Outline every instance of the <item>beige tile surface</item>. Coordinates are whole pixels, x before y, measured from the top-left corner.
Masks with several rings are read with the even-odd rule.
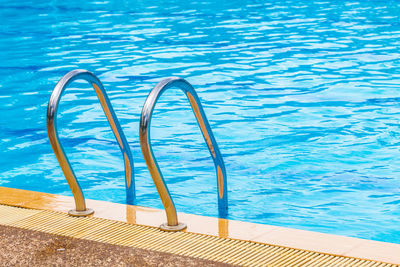
[[[37,196],[39,197],[28,202],[25,202],[24,207],[27,208],[56,211],[67,212],[71,209],[74,208],[74,201],[72,197],[58,195],[50,194],[46,194],[41,193],[41,195]]]

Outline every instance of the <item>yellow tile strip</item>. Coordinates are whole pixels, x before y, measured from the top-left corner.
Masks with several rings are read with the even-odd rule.
[[[185,232],[164,232],[154,227],[144,226],[117,221],[93,217],[72,217],[62,212],[28,209],[4,205],[0,205],[0,224],[48,233],[124,246],[139,248],[210,260],[219,262],[244,266],[365,266],[399,266],[392,264],[342,256],[338,256],[304,250],[253,242]]]
[[[22,209],[16,209],[8,206],[2,205],[0,205],[0,224],[4,225],[8,225],[26,218],[41,212],[40,210]]]

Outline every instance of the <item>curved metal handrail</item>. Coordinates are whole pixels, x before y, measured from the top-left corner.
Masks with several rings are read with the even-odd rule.
[[[86,208],[86,204],[82,190],[77,180],[73,170],[58,137],[56,116],[59,102],[64,91],[69,84],[78,79],[85,80],[91,84],[95,90],[103,110],[111,127],[123,155],[125,170],[126,193],[128,204],[133,204],[135,197],[135,190],[133,164],[133,158],[127,141],[103,86],[99,79],[92,73],[86,70],[77,69],[69,72],[61,78],[55,87],[52,93],[48,104],[47,115],[47,129],[50,143],[69,185],[74,197],[76,208],[75,210],[70,210],[68,214],[75,216],[86,216],[91,214],[95,211]]]
[[[167,215],[167,223],[162,224],[159,228],[169,231],[178,231],[186,228],[186,225],[178,222],[176,210],[174,204],[152,150],[150,139],[150,126],[152,113],[157,101],[164,91],[172,87],[177,87],[183,90],[189,101],[194,112],[202,133],[212,157],[216,168],[218,187],[218,200],[219,216],[223,218],[227,216],[228,209],[227,198],[227,184],[225,166],[219,149],[203,109],[197,94],[192,86],[184,79],[177,77],[172,77],[163,80],[154,87],[147,98],[142,111],[140,125],[140,142],[143,155],[149,170],[161,199]]]

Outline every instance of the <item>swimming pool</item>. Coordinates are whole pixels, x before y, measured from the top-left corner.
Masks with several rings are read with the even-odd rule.
[[[95,73],[104,84],[133,151],[138,205],[163,208],[139,148],[139,123],[142,106],[149,91],[164,77],[179,76],[186,78],[197,90],[224,158],[228,177],[229,203],[229,218],[391,242],[400,243],[400,154],[399,147],[400,127],[400,3],[393,1],[322,1],[313,3],[301,1],[227,1],[216,5],[211,1],[188,3],[184,1],[155,1],[151,3],[116,1],[68,1],[23,1],[16,3],[1,0],[0,77],[0,185],[10,187],[67,195],[71,194],[48,141],[45,119],[48,100],[55,84],[65,73],[76,68],[88,69]],[[217,217],[216,183],[214,167],[189,104],[180,90],[170,90],[161,98],[153,116],[152,127],[153,148],[179,211]],[[76,83],[64,96],[59,109],[60,135],[86,197],[123,203],[125,199],[123,165],[120,152],[93,90],[84,83]]]

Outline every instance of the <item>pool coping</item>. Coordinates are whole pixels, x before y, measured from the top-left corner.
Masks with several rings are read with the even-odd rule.
[[[330,254],[384,262],[395,264],[400,264],[400,244],[390,243],[323,233],[301,230],[290,228],[252,223],[183,213],[178,213],[179,220],[187,224],[186,232],[202,234],[214,236],[262,243]],[[95,200],[86,199],[87,206],[95,211],[93,217],[119,221],[134,224],[157,227],[166,221],[164,210]],[[74,201],[72,197],[4,187],[0,187],[0,204],[43,210],[65,212],[75,207]]]

